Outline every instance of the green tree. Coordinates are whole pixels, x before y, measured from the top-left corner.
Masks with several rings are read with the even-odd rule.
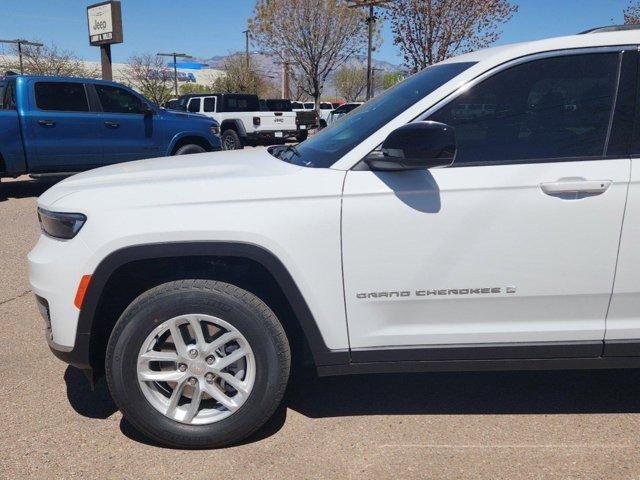
[[[248,62],[244,54],[235,54],[226,58],[223,64],[224,74],[217,77],[213,82],[213,89],[217,92],[226,93],[249,93],[258,95],[260,97],[264,98],[273,96],[274,88],[277,92],[277,89],[267,76],[262,72],[257,62],[251,56]]]
[[[346,65],[338,69],[333,79],[333,84],[338,95],[342,97],[349,102],[358,100],[361,96],[366,87],[367,81],[367,75],[366,66],[355,64]]]
[[[385,90],[392,87],[403,80],[404,80],[405,76],[402,72],[390,72],[383,75],[382,85]]]

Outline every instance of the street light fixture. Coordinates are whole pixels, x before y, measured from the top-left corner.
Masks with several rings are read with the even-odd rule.
[[[23,74],[24,72],[23,64],[22,49],[23,45],[27,46],[42,47],[43,45],[42,43],[38,43],[29,41],[24,39],[16,39],[12,40],[0,40],[0,43],[17,45],[18,51],[19,60],[20,68],[20,73]]]
[[[178,96],[178,92],[177,69],[177,58],[193,59],[193,56],[183,53],[179,53],[174,52],[170,53],[157,53],[157,56],[169,57],[173,57],[174,77],[174,88],[176,97]]]

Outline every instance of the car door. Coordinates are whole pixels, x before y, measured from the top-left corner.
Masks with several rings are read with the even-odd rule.
[[[94,90],[98,101],[102,109],[102,121],[99,127],[100,129],[104,155],[104,164],[110,164],[160,156],[164,153],[163,135],[156,115],[152,107],[147,106],[144,99],[127,89],[115,85],[96,83],[91,86]]]
[[[201,107],[201,98],[195,97],[197,98],[191,98],[188,103],[187,107],[187,111],[191,113],[200,113]]]
[[[100,165],[103,158],[99,132],[100,114],[90,110],[86,86],[82,81],[48,81],[34,80],[33,87],[32,107],[24,113],[28,132],[26,142],[29,146],[29,169],[31,173],[50,172],[74,172]]]
[[[635,76],[635,50],[624,54],[616,49],[604,51],[559,52],[518,60],[491,73],[425,114],[424,119],[450,124],[456,131],[458,150],[455,162],[448,168],[397,172],[373,172],[360,167],[348,172],[344,187],[342,236],[346,306],[353,361],[573,357],[601,355],[607,308],[611,295],[620,233],[630,173],[630,161],[625,149],[629,120],[624,117],[633,89],[631,81],[618,82]],[[469,116],[468,105],[486,105]]]

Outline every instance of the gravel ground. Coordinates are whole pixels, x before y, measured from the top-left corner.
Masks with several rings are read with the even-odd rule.
[[[388,375],[324,378],[311,375],[291,383],[283,406],[265,427],[242,445],[222,450],[188,451],[164,449],[139,436],[121,416],[110,398],[103,381],[93,393],[81,373],[52,357],[43,338],[43,326],[27,284],[26,254],[36,241],[38,230],[35,214],[35,199],[46,187],[26,179],[0,184],[1,253],[0,282],[0,425],[0,442],[4,446],[0,461],[0,479],[175,478],[182,474],[193,480],[201,478],[310,479],[320,478],[537,479],[640,479],[640,373],[635,371],[606,371]]]

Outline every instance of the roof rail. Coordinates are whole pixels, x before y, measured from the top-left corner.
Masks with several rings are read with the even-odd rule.
[[[580,34],[603,33],[608,32],[613,32],[635,30],[640,30],[640,25],[636,24],[627,24],[623,25],[611,25],[602,27],[598,27],[587,30],[579,33]]]

